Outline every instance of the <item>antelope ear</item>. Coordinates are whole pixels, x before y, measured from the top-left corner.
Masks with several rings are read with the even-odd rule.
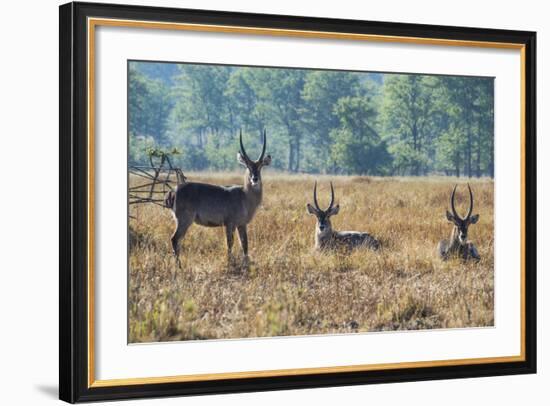
[[[452,213],[447,210],[446,213],[446,217],[449,222],[455,223],[454,217]]]
[[[308,203],[306,206],[306,208],[309,214],[315,215],[317,214],[317,210],[310,204]]]
[[[271,164],[272,160],[271,156],[269,155],[268,155],[263,159],[262,164],[263,166],[267,166]]]
[[[469,222],[471,224],[476,224],[479,219],[479,214],[477,214],[472,216],[471,215]]]
[[[247,164],[244,158],[240,152],[238,152],[237,155],[237,159],[240,164],[244,166],[247,166]]]
[[[335,215],[339,213],[339,205],[337,205],[335,206],[329,210],[328,215],[331,216]]]

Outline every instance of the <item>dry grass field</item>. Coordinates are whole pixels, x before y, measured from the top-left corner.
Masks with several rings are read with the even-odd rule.
[[[478,263],[453,260],[444,263],[437,257],[437,241],[450,235],[451,227],[445,217],[454,178],[416,178],[316,177],[269,174],[264,174],[264,201],[248,228],[251,261],[247,270],[241,266],[241,253],[237,235],[233,246],[236,262],[228,265],[223,228],[209,228],[193,225],[182,242],[180,268],[171,254],[170,238],[174,225],[170,210],[151,204],[138,205],[131,207],[129,257],[129,342],[138,342],[345,333],[374,331],[492,326],[494,321],[493,184],[490,180],[471,181],[475,202],[474,214],[480,213],[480,221],[470,227],[469,237],[476,245],[483,259]],[[315,179],[319,180],[320,206],[327,206],[330,195],[328,181],[333,180],[340,213],[332,219],[334,229],[366,231],[380,239],[383,248],[376,253],[365,249],[348,252],[317,253],[313,250],[315,218],[306,213],[305,204],[312,201],[312,187]],[[223,184],[242,183],[241,174],[189,174],[189,180]],[[461,184],[457,192],[457,210],[464,216],[468,203],[466,184]]]

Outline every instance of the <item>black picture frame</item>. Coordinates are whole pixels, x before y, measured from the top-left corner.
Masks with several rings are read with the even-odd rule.
[[[333,19],[150,7],[84,3],[68,3],[60,7],[59,48],[60,52],[59,91],[60,158],[59,165],[60,196],[59,309],[60,324],[59,359],[59,398],[68,402],[74,402],[151,397],[228,393],[397,382],[536,373],[536,33],[532,32]],[[525,249],[523,258],[525,271],[524,290],[524,341],[525,357],[522,361],[351,372],[323,373],[300,375],[212,380],[208,381],[138,384],[107,387],[90,387],[88,377],[88,281],[86,276],[88,263],[88,222],[87,129],[88,122],[87,97],[87,21],[89,17],[266,28],[420,38],[521,44],[525,51],[524,111],[524,130],[525,166],[524,205]]]

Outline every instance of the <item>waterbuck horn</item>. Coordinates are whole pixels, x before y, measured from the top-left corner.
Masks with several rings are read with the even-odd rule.
[[[330,182],[331,190],[331,200],[329,205],[327,209],[326,210],[322,210],[319,205],[317,199],[317,181],[315,181],[313,194],[313,198],[316,209],[322,212],[326,212],[330,211],[333,207],[334,201],[334,191],[332,182]]]
[[[242,137],[242,128],[240,131],[239,142],[240,140],[240,151],[242,156],[245,160],[245,161],[249,162],[251,161],[246,152],[243,144]]]
[[[315,181],[313,194],[313,198],[314,204],[317,210],[321,211],[321,210],[318,203],[317,198],[317,181]]]
[[[263,159],[266,151],[266,131],[264,128],[263,137],[263,144],[262,151],[258,159],[258,162],[262,162]]]
[[[473,198],[473,194],[470,186],[469,183],[467,185],[469,190],[470,202],[469,210],[467,215],[465,218],[465,220],[469,219],[473,211],[473,207],[474,203]]]
[[[332,182],[330,182],[331,192],[331,199],[328,209],[327,207],[327,211],[331,210],[333,208],[334,200],[334,191]]]
[[[450,203],[452,211],[452,213],[456,218],[460,218],[461,217],[457,214],[454,202],[455,198],[455,194],[457,186],[458,185],[455,185],[450,198]]]

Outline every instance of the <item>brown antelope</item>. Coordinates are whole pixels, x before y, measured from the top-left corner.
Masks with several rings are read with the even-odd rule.
[[[466,260],[471,259],[480,260],[479,254],[474,244],[467,239],[468,231],[468,227],[472,224],[477,223],[480,214],[472,215],[474,202],[473,197],[473,193],[468,183],[470,202],[468,213],[464,218],[460,217],[456,211],[454,201],[457,185],[455,185],[450,198],[450,204],[452,212],[446,211],[447,220],[453,224],[453,228],[449,239],[441,240],[438,245],[438,251],[441,258],[446,260],[454,256]]]
[[[324,210],[320,208],[317,199],[317,182],[315,182],[313,194],[313,200],[315,207],[308,203],[306,207],[309,214],[315,215],[317,219],[317,223],[315,235],[315,249],[322,250],[336,248],[342,248],[351,249],[361,247],[365,247],[376,250],[380,247],[380,242],[369,234],[364,232],[348,231],[334,231],[331,224],[330,217],[339,213],[339,205],[334,206],[334,191],[332,183],[330,183],[331,189],[331,200],[328,208]]]
[[[172,209],[176,223],[176,227],[171,239],[174,256],[178,257],[179,250],[178,243],[185,235],[192,222],[207,227],[225,227],[228,253],[230,259],[235,229],[237,229],[245,259],[248,258],[247,224],[251,222],[262,199],[262,190],[261,169],[271,163],[271,155],[265,156],[266,146],[266,134],[264,129],[262,152],[256,161],[250,159],[245,151],[242,140],[242,131],[239,138],[240,142],[240,150],[237,155],[238,161],[246,168],[243,186],[221,186],[203,183],[191,182],[180,184],[175,191],[168,192],[165,198],[165,205]]]

